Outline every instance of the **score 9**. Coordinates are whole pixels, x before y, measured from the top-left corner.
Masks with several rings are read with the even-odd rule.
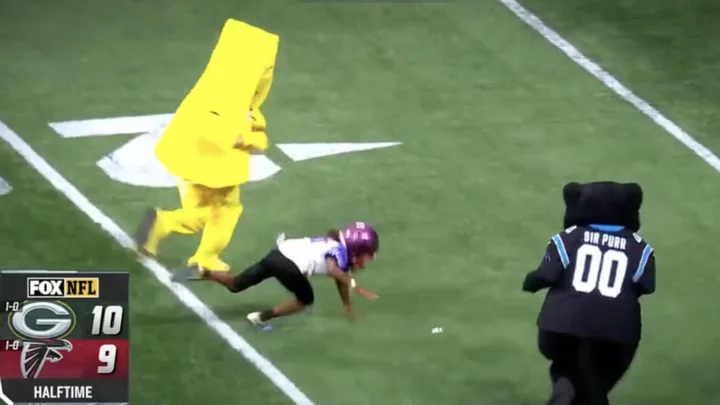
[[[98,359],[101,364],[97,369],[97,374],[111,374],[115,372],[117,361],[117,346],[113,344],[104,344],[99,348],[98,355]]]

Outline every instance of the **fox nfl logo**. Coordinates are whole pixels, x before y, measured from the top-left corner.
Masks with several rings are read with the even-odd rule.
[[[99,278],[95,277],[67,277],[57,278],[43,277],[35,278],[31,277],[27,279],[27,298],[99,298]]]

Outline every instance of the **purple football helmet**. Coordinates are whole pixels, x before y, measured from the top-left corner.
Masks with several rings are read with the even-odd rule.
[[[374,256],[379,249],[379,238],[377,233],[372,226],[364,222],[355,222],[342,232],[345,244],[350,254],[355,255],[369,254]]]

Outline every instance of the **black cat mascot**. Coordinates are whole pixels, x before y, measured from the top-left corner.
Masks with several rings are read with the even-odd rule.
[[[636,183],[595,182],[583,184],[569,183],[564,187],[563,194],[566,208],[564,218],[564,231],[552,237],[541,264],[525,278],[523,290],[532,293],[548,288],[547,294],[538,318],[538,343],[540,351],[551,362],[550,373],[553,389],[548,405],[609,405],[608,395],[631,365],[641,337],[641,311],[639,299],[642,295],[652,294],[655,289],[655,258],[652,246],[636,234],[640,228],[640,209],[643,198],[642,188]]]

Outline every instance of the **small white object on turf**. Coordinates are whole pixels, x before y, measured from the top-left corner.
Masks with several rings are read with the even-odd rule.
[[[261,313],[259,312],[252,312],[247,315],[246,318],[250,323],[256,326],[260,326],[264,324],[264,323],[261,319]]]
[[[443,333],[443,328],[441,327],[434,327],[431,331],[432,334],[438,334]]]

